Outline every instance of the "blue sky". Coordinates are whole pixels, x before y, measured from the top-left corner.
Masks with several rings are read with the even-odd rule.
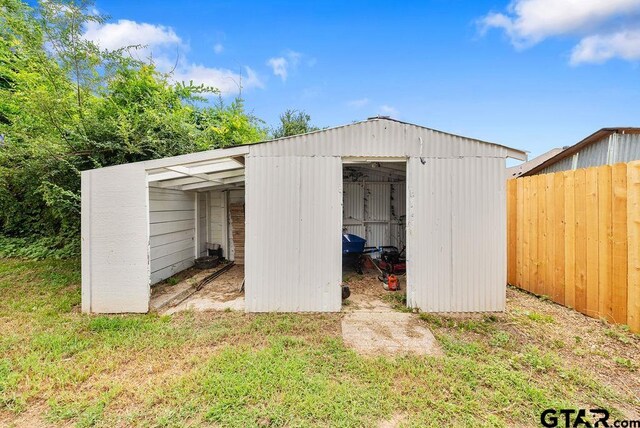
[[[279,114],[287,108],[304,109],[318,126],[335,126],[381,113],[406,121],[528,150],[534,156],[551,148],[574,143],[603,126],[640,126],[640,0],[554,0],[476,1],[438,0],[400,3],[343,1],[304,2],[264,1],[139,1],[103,0],[96,3],[97,10],[112,17],[108,25],[87,28],[87,36],[107,48],[123,44],[143,44],[148,47],[139,53],[143,57],[151,52],[160,66],[176,67],[176,76],[221,86],[227,99],[237,93],[238,72],[242,71],[246,106],[270,125],[276,125]]]

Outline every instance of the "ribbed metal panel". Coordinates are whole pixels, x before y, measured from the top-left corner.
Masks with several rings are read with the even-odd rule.
[[[585,147],[577,153],[577,168],[586,168],[609,164],[628,162],[640,159],[640,134],[629,134],[615,133]],[[574,169],[573,166],[573,156],[569,156],[549,166],[538,172],[538,174],[544,174]]]
[[[279,311],[339,311],[341,307],[341,293],[340,288],[342,272],[341,256],[342,192],[342,160],[337,157],[262,157],[246,159],[246,235],[245,286],[246,310],[250,312]]]
[[[408,279],[408,305],[429,312],[457,312],[500,311],[504,309],[505,299],[506,267],[506,209],[504,167],[504,160],[488,158],[427,159],[424,164],[418,158],[410,158],[408,164],[408,210],[407,243]]]
[[[357,224],[345,225],[347,224],[343,225],[343,226],[347,233],[354,234],[361,237],[366,237],[366,232],[364,224]]]
[[[403,224],[399,224],[391,223],[390,228],[390,245],[394,246],[401,249],[406,245],[406,226]]]
[[[371,246],[376,247],[386,245],[390,245],[390,224],[387,222],[383,223],[367,223],[365,227],[366,231],[365,235],[367,240],[367,246]]]
[[[499,145],[466,138],[409,124],[383,119],[376,119],[319,131],[313,133],[290,137],[252,146],[247,157],[280,156],[327,156],[390,157],[458,158],[464,156],[496,157],[505,158],[508,153],[508,148]]]
[[[344,196],[343,217],[345,225],[349,225],[355,222],[361,223],[364,219],[364,184],[360,182],[344,182]]]
[[[625,162],[630,162],[636,160],[640,160],[640,134],[616,134],[617,142],[616,158],[614,163]]]
[[[608,160],[610,137],[607,137],[583,148],[578,155],[577,168],[586,168],[603,165],[606,165]]]
[[[365,220],[370,221],[381,221],[388,222],[390,219],[390,184],[386,183],[365,183]]]
[[[544,174],[570,170],[572,169],[573,157],[569,156],[541,170],[538,174]]]

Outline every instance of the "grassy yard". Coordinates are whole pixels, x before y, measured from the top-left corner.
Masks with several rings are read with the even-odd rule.
[[[233,312],[211,313],[188,313],[171,316],[87,316],[79,313],[79,263],[75,261],[25,261],[0,259],[0,426],[239,426],[391,426],[539,426],[539,415],[544,408],[604,407],[619,417],[640,418],[640,339],[623,328],[610,326],[519,291],[509,290],[508,312],[501,315],[462,319],[425,315],[421,318],[434,332],[446,354],[442,357],[363,358],[343,346],[340,335],[340,315],[245,314]]]

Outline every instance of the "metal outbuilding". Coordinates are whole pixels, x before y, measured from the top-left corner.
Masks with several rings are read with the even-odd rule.
[[[341,231],[345,228],[362,228],[372,241],[406,240],[407,262],[407,306],[430,312],[478,312],[503,310],[505,305],[506,261],[506,223],[505,158],[526,159],[524,151],[381,117],[360,122],[267,142],[91,170],[82,172],[82,311],[95,313],[148,312],[151,285],[193,265],[194,258],[206,253],[208,242],[220,243],[227,258],[243,260],[245,272],[245,305],[248,312],[277,311],[337,311],[341,310]],[[371,166],[368,181],[345,178],[346,170],[358,172]],[[366,198],[385,201],[360,210],[359,201]]]

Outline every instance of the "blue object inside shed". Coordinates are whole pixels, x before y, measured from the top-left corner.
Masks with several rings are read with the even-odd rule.
[[[363,253],[366,243],[366,239],[353,234],[343,234],[342,239],[342,250],[343,254],[359,253]]]

